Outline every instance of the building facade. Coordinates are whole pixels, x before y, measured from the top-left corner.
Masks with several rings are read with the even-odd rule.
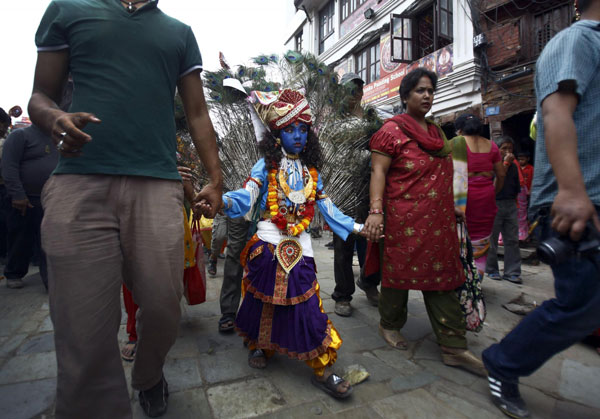
[[[285,46],[289,49],[312,53],[325,63],[334,67],[340,76],[347,72],[355,72],[365,80],[363,103],[375,105],[399,105],[398,91],[402,78],[415,67],[422,66],[436,72],[439,76],[438,88],[431,115],[443,124],[453,121],[457,115],[466,111],[481,113],[481,73],[473,45],[474,31],[469,0],[294,0],[297,13],[290,25],[290,34]]]
[[[533,152],[533,141],[529,137],[529,125],[535,113],[535,93],[533,81],[536,61],[544,47],[554,35],[571,24],[575,14],[573,1],[557,0],[538,1],[526,0],[480,0],[473,2],[473,14],[479,17],[473,21],[477,32],[483,34],[480,38],[481,43],[476,52],[480,57],[482,76],[482,100],[483,112],[488,122],[492,138],[501,135],[508,135],[515,139],[519,150]]]

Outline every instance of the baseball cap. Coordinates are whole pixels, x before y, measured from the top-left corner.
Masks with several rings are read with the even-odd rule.
[[[348,72],[348,73],[343,74],[340,81],[340,84],[344,85],[349,82],[354,81],[360,82],[363,86],[365,84],[364,80],[358,75],[357,74],[352,72]]]

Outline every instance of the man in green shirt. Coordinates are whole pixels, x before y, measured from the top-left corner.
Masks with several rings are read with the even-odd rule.
[[[165,358],[177,335],[183,272],[183,191],[176,165],[176,143],[174,119],[174,98],[176,86],[182,98],[192,138],[211,180],[195,198],[197,210],[210,218],[214,216],[221,199],[222,179],[214,132],[206,106],[200,74],[202,63],[200,52],[190,27],[162,13],[157,7],[158,0],[136,1],[104,0],[55,0],[49,5],[36,34],[38,58],[29,112],[32,121],[51,136],[61,154],[58,166],[44,188],[42,199],[45,215],[42,225],[42,243],[48,258],[50,309],[54,325],[58,370],[56,417],[130,418],[131,410],[124,372],[120,360],[117,336],[121,314],[119,291],[124,280],[140,307],[138,318],[139,342],[132,374],[132,386],[138,390],[140,403],[146,414],[155,417],[166,413],[168,390],[162,371]],[[62,112],[56,104],[70,71],[74,82],[73,102],[68,112]]]

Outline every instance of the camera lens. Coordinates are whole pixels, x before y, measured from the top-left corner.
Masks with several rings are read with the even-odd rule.
[[[540,261],[544,263],[549,265],[553,264],[556,258],[556,254],[553,248],[546,243],[547,242],[542,242],[537,249],[537,254]]]
[[[553,237],[541,243],[537,249],[538,258],[544,263],[551,265],[560,263],[564,261],[573,253],[574,249],[573,245],[569,240]]]

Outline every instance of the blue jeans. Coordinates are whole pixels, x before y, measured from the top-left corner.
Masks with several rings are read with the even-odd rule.
[[[563,263],[551,266],[555,281],[555,298],[546,301],[522,320],[500,343],[492,345],[483,352],[482,357],[486,368],[490,374],[504,381],[516,383],[519,377],[530,375],[545,363],[548,359],[582,339],[600,326],[600,255],[596,254],[592,256],[580,257],[574,256]],[[540,223],[542,241],[557,234],[550,229],[550,219],[548,217]]]

